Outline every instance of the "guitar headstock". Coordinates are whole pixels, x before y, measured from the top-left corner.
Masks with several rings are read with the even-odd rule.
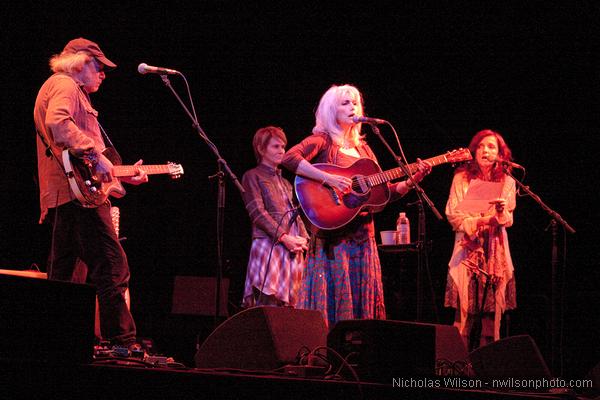
[[[168,166],[170,177],[173,179],[177,179],[181,177],[184,173],[184,172],[183,168],[181,164],[177,164],[170,162],[168,162]]]
[[[453,150],[446,153],[445,156],[449,163],[455,163],[465,161],[472,160],[472,156],[468,148],[460,148],[459,149]]]

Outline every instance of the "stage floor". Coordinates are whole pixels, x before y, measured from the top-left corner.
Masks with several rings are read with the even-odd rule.
[[[70,365],[50,364],[31,361],[0,359],[0,379],[2,391],[0,398],[113,399],[227,399],[264,398],[299,399],[455,399],[549,399],[574,398],[570,395],[505,392],[478,389],[441,387],[430,387],[443,378],[407,378],[388,385],[375,383],[296,378],[270,374],[211,370],[156,368],[146,368],[135,365],[110,365],[104,364]]]

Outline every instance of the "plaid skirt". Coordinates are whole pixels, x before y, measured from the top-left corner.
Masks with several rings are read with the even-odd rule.
[[[304,265],[304,255],[290,253],[284,245],[279,243],[274,246],[271,254],[272,242],[269,238],[255,238],[252,242],[247,270],[242,306],[247,307],[255,306],[255,292],[261,292],[268,296],[274,296],[284,306],[296,306]],[[270,261],[269,256],[271,252]]]

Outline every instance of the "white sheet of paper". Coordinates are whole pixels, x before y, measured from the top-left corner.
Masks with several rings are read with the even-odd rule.
[[[468,213],[484,213],[493,206],[489,202],[500,197],[502,193],[503,183],[501,182],[495,182],[483,181],[478,179],[474,179],[470,183],[466,194],[464,198],[457,206],[457,210]]]

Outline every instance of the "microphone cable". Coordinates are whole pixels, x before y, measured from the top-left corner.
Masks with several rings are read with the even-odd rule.
[[[266,279],[270,268],[270,264],[272,256],[273,251],[275,246],[278,242],[278,233],[281,226],[286,215],[290,213],[290,212],[294,213],[290,219],[288,223],[288,231],[291,226],[296,218],[300,208],[299,206],[288,210],[282,215],[278,223],[275,233],[274,237],[272,239],[272,244],[270,249],[266,267],[258,298],[256,299],[255,306],[259,303],[264,294],[264,287],[266,283]],[[282,244],[285,247],[286,246]]]

